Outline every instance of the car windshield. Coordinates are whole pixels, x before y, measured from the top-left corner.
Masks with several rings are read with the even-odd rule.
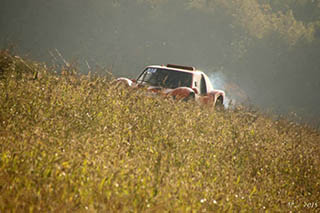
[[[187,87],[191,87],[192,79],[192,74],[190,73],[179,71],[170,70],[159,68],[147,68],[139,77],[137,80],[137,83],[142,84],[148,84],[152,86],[160,86],[166,88],[172,88],[183,87],[183,86]]]

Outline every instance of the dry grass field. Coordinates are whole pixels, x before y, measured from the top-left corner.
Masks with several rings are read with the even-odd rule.
[[[300,125],[285,119],[274,119],[260,112],[240,107],[220,111],[188,103],[143,95],[144,91],[133,91],[112,85],[108,77],[76,74],[75,68],[65,67],[60,70],[55,70],[40,63],[27,60],[2,51],[0,57],[0,212],[164,212],[299,212],[320,211],[320,132],[305,125]],[[63,73],[58,75],[54,71]]]

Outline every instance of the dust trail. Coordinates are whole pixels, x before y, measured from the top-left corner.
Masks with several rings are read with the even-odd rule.
[[[247,95],[241,87],[235,83],[231,81],[224,75],[222,70],[218,70],[208,75],[213,85],[214,89],[217,89],[225,91],[226,95],[225,104],[226,108],[234,106],[236,104],[246,103],[249,99]]]

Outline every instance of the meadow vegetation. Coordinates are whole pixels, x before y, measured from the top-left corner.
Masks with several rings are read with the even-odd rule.
[[[260,112],[242,107],[237,107],[221,111],[184,102],[176,102],[170,99],[146,96],[143,90],[135,91],[112,84],[109,76],[79,75],[72,66],[65,66],[58,70],[40,63],[27,60],[2,51],[0,57],[0,212],[105,212],[109,211],[148,212],[176,211],[180,212],[261,211],[277,212],[320,211],[320,132],[305,125],[300,125],[283,118],[274,119]]]

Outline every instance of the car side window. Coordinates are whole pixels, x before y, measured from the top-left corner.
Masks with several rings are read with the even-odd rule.
[[[201,95],[203,95],[207,94],[207,88],[205,79],[203,75],[201,77],[200,89]]]

